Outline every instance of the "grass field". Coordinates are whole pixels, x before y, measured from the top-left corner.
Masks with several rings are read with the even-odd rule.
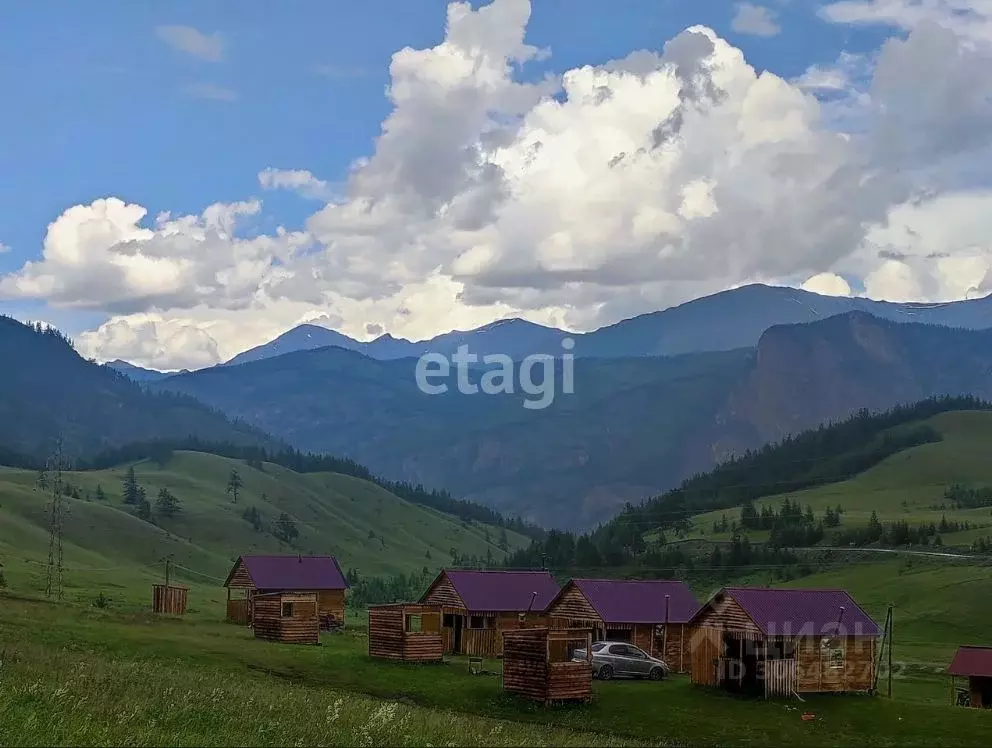
[[[220,606],[178,620],[124,610],[103,610],[10,597],[0,598],[0,629],[3,633],[0,702],[0,744],[257,745],[624,745],[849,745],[870,738],[873,745],[979,745],[987,741],[992,714],[950,707],[947,680],[924,668],[907,667],[897,671],[894,698],[857,696],[809,697],[804,704],[740,699],[692,686],[683,676],[662,683],[628,682],[595,683],[595,699],[590,705],[543,708],[502,695],[498,674],[471,676],[463,660],[438,665],[416,666],[369,660],[362,619],[354,617],[345,633],[325,635],[320,648],[275,644],[255,640],[249,630],[219,622]],[[922,578],[902,576],[901,584],[909,596]],[[929,590],[941,577],[939,568],[919,573],[939,575],[924,582]],[[912,636],[934,637],[925,623]],[[799,717],[806,710],[818,718],[808,723]],[[500,665],[494,661],[486,669],[497,674]],[[938,650],[919,650],[929,658]],[[872,573],[889,574],[883,565]]]
[[[941,414],[927,421],[942,435],[942,441],[918,446],[896,454],[852,479],[807,490],[766,498],[754,503],[758,509],[765,505],[778,509],[785,497],[811,507],[819,518],[827,508],[841,506],[844,511],[841,528],[867,525],[874,510],[882,522],[939,523],[943,515],[950,521],[968,522],[978,528],[965,532],[948,534],[942,538],[945,544],[968,546],[978,537],[992,536],[992,508],[977,509],[933,508],[942,505],[944,489],[955,483],[977,486],[992,486],[992,412],[959,411]],[[714,533],[713,526],[725,514],[729,520],[740,520],[740,507],[697,515],[693,519],[693,537],[703,537],[713,540],[729,540],[730,533]],[[749,535],[758,542],[765,539],[767,532],[754,532]]]
[[[179,452],[163,467],[147,460],[135,466],[136,474],[152,503],[160,488],[166,487],[181,500],[182,511],[175,519],[156,517],[154,524],[139,519],[122,503],[121,484],[126,468],[67,474],[65,478],[91,499],[67,500],[68,515],[64,525],[66,580],[70,595],[84,596],[92,589],[127,598],[135,590],[141,590],[136,602],[146,599],[149,582],[163,573],[162,557],[172,553],[179,580],[213,586],[228,573],[233,559],[243,553],[333,553],[345,569],[354,568],[364,575],[417,571],[451,563],[451,552],[501,558],[499,529],[460,520],[403,500],[367,481],[336,474],[299,474],[269,463],[260,471],[243,462],[201,453]],[[37,473],[0,467],[0,556],[12,585],[27,590],[42,591],[48,554],[47,495],[36,487]],[[267,528],[281,511],[291,515],[301,535],[292,547],[276,539]],[[232,468],[238,470],[244,482],[237,506],[225,490]],[[249,505],[259,508],[266,526],[260,533],[240,515]],[[509,531],[506,538],[511,549],[525,544],[527,539]],[[108,496],[103,502],[92,499],[99,484]]]

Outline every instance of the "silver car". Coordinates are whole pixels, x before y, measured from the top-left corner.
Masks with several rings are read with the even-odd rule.
[[[594,677],[603,680],[609,680],[616,677],[648,678],[652,680],[663,680],[669,675],[669,668],[663,660],[651,656],[638,647],[628,643],[607,641],[594,643],[592,647],[592,667]],[[574,651],[573,660],[586,661],[586,650],[582,648]]]

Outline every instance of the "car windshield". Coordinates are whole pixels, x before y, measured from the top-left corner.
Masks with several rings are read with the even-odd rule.
[[[605,644],[603,643],[596,643],[592,645],[592,651],[594,652],[598,652],[602,650],[605,646]]]

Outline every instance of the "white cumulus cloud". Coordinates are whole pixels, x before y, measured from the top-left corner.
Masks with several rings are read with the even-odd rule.
[[[762,37],[770,37],[778,35],[782,29],[776,19],[775,13],[767,7],[753,4],[748,2],[744,2],[737,5],[736,13],[731,23],[731,28],[738,33]]]
[[[370,153],[353,163],[340,189],[306,171],[256,167],[262,189],[292,189],[325,202],[299,231],[253,232],[259,201],[211,205],[198,215],[148,217],[148,209],[112,197],[69,208],[49,226],[40,257],[0,280],[0,298],[29,298],[106,312],[107,323],[76,337],[89,355],[173,368],[211,364],[272,338],[300,321],[319,320],[359,339],[381,332],[418,339],[512,315],[575,329],[587,329],[751,281],[788,283],[824,293],[851,294],[851,285],[883,298],[931,299],[979,293],[992,264],[984,237],[992,235],[990,199],[960,176],[991,148],[987,49],[930,19],[880,50],[875,68],[852,56],[791,81],[751,66],[741,51],[706,27],[691,27],[656,48],[602,64],[578,66],[543,80],[527,73],[527,63],[546,54],[525,41],[531,6],[529,0],[497,0],[475,11],[464,2],[449,5],[444,39],[431,49],[401,49],[392,57],[388,95],[392,108]]]

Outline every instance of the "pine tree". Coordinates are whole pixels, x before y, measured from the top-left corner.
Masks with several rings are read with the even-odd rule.
[[[106,495],[103,489],[101,484],[98,484],[95,492],[94,497],[97,500],[102,501],[106,500]]]
[[[286,513],[282,511],[276,521],[273,530],[273,535],[288,544],[292,544],[299,535],[299,532],[291,517]]]
[[[152,517],[152,510],[149,502],[142,492],[142,495],[136,505],[136,514],[141,520],[150,521]]]
[[[49,482],[47,470],[45,468],[41,468],[38,472],[36,482],[38,488],[44,491],[48,489]]]
[[[243,485],[243,482],[237,470],[232,469],[227,486],[226,492],[232,496],[233,503],[237,503],[240,490]]]
[[[181,511],[180,507],[180,503],[177,497],[170,492],[167,488],[161,488],[158,494],[155,507],[157,512],[163,516],[168,517],[173,517]]]
[[[123,500],[125,504],[136,505],[144,498],[144,490],[137,481],[133,465],[129,466],[125,476],[122,482],[122,488]]]

